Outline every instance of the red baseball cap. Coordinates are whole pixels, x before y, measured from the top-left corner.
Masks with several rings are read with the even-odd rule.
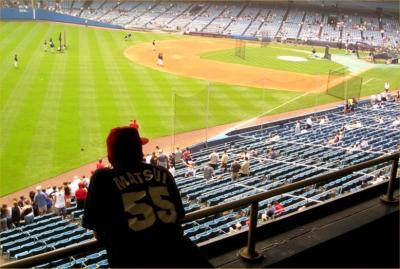
[[[118,127],[111,129],[106,141],[107,145],[108,157],[109,161],[112,163],[116,161],[127,160],[131,159],[134,155],[134,153],[138,153],[142,154],[142,145],[148,144],[149,139],[144,137],[140,137],[139,133],[137,129],[126,126],[127,127]]]

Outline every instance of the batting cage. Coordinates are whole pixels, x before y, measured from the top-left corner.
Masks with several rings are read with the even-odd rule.
[[[327,88],[326,93],[337,98],[344,100],[352,98],[360,98],[361,91],[363,78],[358,76],[348,74],[347,68],[340,68],[342,69],[330,70],[328,75]]]
[[[246,59],[246,40],[236,39],[235,52],[235,56],[236,56],[242,59]]]

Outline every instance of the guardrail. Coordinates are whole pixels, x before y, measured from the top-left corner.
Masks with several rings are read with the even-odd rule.
[[[254,261],[264,258],[261,254],[256,251],[256,242],[255,237],[256,233],[258,210],[258,203],[263,200],[301,188],[311,185],[331,180],[365,168],[386,162],[391,162],[391,166],[390,177],[386,194],[381,196],[381,201],[390,205],[398,205],[398,200],[394,198],[394,183],[397,174],[400,155],[400,151],[372,160],[367,161],[348,167],[341,170],[310,178],[265,192],[261,193],[242,199],[224,204],[222,204],[199,210],[195,212],[187,214],[183,220],[183,223],[189,222],[198,219],[221,212],[251,205],[250,214],[250,221],[248,231],[248,235],[247,246],[240,249],[239,256],[245,260],[250,261]],[[3,268],[24,268],[43,263],[95,249],[101,246],[95,239],[78,245],[66,247],[31,257],[8,263],[1,266]]]

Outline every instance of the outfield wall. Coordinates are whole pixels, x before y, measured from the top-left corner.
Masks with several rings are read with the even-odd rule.
[[[43,20],[59,22],[77,24],[92,26],[119,29],[123,28],[120,26],[100,22],[72,16],[69,15],[52,12],[45,10],[40,9],[24,8],[0,8],[0,20]]]

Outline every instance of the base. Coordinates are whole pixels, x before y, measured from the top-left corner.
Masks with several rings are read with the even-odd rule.
[[[248,248],[246,247],[244,247],[240,249],[237,254],[238,254],[239,257],[248,262],[257,262],[261,261],[264,257],[264,256],[256,251],[254,253],[250,254],[248,252]]]
[[[380,195],[380,200],[384,203],[390,205],[397,205],[399,204],[399,200],[394,198],[390,199],[389,199],[387,195],[382,195],[381,197]]]

